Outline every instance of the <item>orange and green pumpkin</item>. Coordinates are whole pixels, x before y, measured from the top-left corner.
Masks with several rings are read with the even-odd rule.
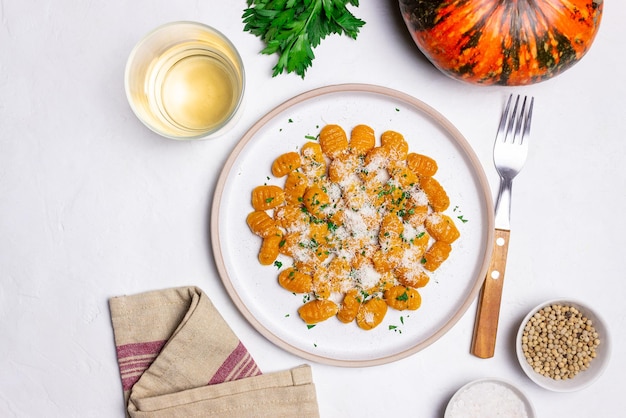
[[[526,85],[549,79],[565,71],[581,59],[589,49],[596,35],[602,16],[603,0],[399,0],[400,10],[416,44],[434,65],[447,75],[466,82],[485,85]]]

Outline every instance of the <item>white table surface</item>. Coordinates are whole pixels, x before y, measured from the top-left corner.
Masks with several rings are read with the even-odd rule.
[[[401,90],[426,102],[447,117],[469,141],[484,166],[494,194],[499,182],[491,161],[493,139],[505,97],[512,92],[536,96],[530,157],[514,188],[513,229],[495,358],[479,359],[469,353],[475,310],[474,303],[453,329],[428,348],[396,363],[366,368],[343,368],[311,363],[322,417],[404,416],[441,417],[452,394],[467,381],[494,376],[514,383],[527,394],[540,417],[617,417],[626,409],[623,385],[626,330],[626,282],[623,268],[626,203],[626,140],[626,87],[623,30],[626,8],[620,1],[608,1],[595,43],[586,56],[570,70],[552,80],[526,87],[482,87],[463,84],[441,74],[424,58],[411,41],[394,0],[365,1],[353,12],[367,22],[356,42],[346,37],[329,37],[315,52],[317,57],[304,80],[294,75],[270,76],[276,58],[260,55],[261,42],[243,30],[241,19],[245,1],[73,1],[0,1],[0,417],[52,416],[123,417],[123,402],[107,301],[108,297],[176,286],[197,285],[206,292],[265,372],[283,370],[305,362],[270,343],[249,325],[231,302],[216,272],[208,231],[212,194],[225,159],[246,130],[265,113],[292,96],[317,87],[341,83],[371,83]],[[214,140],[178,143],[149,132],[132,114],[124,95],[123,72],[127,56],[139,38],[159,24],[177,20],[196,20],[216,27],[236,43],[247,69],[246,106],[239,122],[227,135]],[[519,368],[511,341],[524,314],[539,302],[561,296],[579,299],[596,308],[608,321],[615,343],[610,365],[599,381],[581,392],[566,394],[549,392],[533,384]]]

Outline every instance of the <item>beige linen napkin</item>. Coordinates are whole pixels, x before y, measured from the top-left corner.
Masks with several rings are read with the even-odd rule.
[[[111,298],[109,303],[119,366],[128,417],[217,417],[221,418],[260,417],[319,417],[316,395],[310,367],[306,365],[282,372],[262,374],[247,350],[224,321],[206,294],[196,287],[184,287]]]

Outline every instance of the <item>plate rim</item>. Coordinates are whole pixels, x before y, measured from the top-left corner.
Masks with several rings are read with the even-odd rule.
[[[258,332],[275,345],[304,359],[333,366],[352,367],[368,367],[390,363],[407,357],[427,347],[439,339],[457,323],[475,300],[484,282],[489,264],[494,238],[494,212],[490,186],[482,165],[469,143],[457,128],[439,112],[429,105],[406,93],[380,85],[356,83],[330,85],[313,89],[297,95],[283,102],[268,112],[254,123],[242,137],[230,153],[220,173],[215,187],[210,218],[210,231],[212,251],[219,276],[229,296],[241,314]],[[229,277],[225,264],[220,243],[219,224],[220,207],[225,186],[232,168],[240,153],[262,128],[276,116],[293,106],[311,99],[330,94],[351,92],[356,93],[371,93],[396,99],[411,105],[432,119],[442,127],[462,149],[466,157],[468,158],[482,190],[481,200],[487,213],[487,240],[482,259],[482,264],[473,287],[463,302],[449,319],[434,333],[423,341],[409,348],[396,353],[371,359],[350,360],[338,359],[309,352],[284,341],[266,328],[246,307]]]

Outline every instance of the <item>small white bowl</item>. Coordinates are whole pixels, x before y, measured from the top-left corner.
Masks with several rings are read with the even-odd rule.
[[[524,393],[510,383],[500,379],[490,378],[486,378],[473,381],[463,386],[453,395],[448,404],[444,414],[444,418],[452,418],[465,417],[470,414],[484,418],[495,417],[520,418],[535,418],[535,412],[532,405]]]
[[[518,359],[522,369],[530,379],[540,386],[546,389],[558,392],[571,392],[580,390],[590,385],[598,379],[604,371],[609,361],[611,349],[611,340],[609,332],[605,322],[597,313],[587,306],[578,301],[567,299],[554,299],[542,303],[531,310],[523,320],[518,331],[516,342],[516,350]],[[587,369],[579,372],[573,377],[568,379],[558,380],[543,375],[535,371],[525,357],[522,346],[522,339],[525,326],[532,316],[543,308],[555,304],[566,306],[574,307],[580,311],[583,316],[592,321],[592,325],[597,333],[600,343],[596,349],[596,357],[591,360]]]

